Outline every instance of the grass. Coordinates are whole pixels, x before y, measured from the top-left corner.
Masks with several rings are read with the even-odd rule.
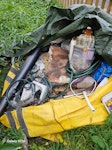
[[[1,0],[0,3],[0,42],[0,53],[5,50],[11,50],[13,46],[13,44],[18,42],[18,41],[22,43],[26,38],[25,34],[32,31],[36,29],[43,24],[46,18],[50,6],[59,6],[55,1],[51,1],[45,2],[45,0],[20,0],[22,1],[16,0]]]
[[[11,50],[12,43],[16,41],[16,42],[19,41],[23,42],[24,39],[25,41],[25,34],[33,30],[34,30],[43,24],[46,18],[47,14],[48,11],[51,5],[55,5],[60,6],[53,1],[51,2],[46,2],[43,0],[20,0],[22,1],[16,0],[1,0],[0,3],[0,19],[1,17],[0,24],[0,52],[4,51],[4,49],[9,49]],[[28,139],[29,143],[29,150],[112,150],[112,115],[110,114],[104,125],[93,125],[78,128],[67,131],[62,132],[63,137],[66,142],[66,144],[61,143],[57,143],[46,140],[40,137],[32,138]],[[16,130],[8,129],[1,124],[0,125],[0,149],[3,150],[23,149],[22,145],[20,144],[12,144],[6,143],[7,139],[12,139],[12,136],[14,140],[20,139],[24,139],[23,138],[21,130]]]
[[[19,150],[19,149],[23,150],[23,146],[20,142],[20,141],[24,141],[24,137],[23,134],[22,129],[17,130],[11,129],[4,127],[1,123],[0,126],[0,149],[3,150],[17,150],[15,149]]]

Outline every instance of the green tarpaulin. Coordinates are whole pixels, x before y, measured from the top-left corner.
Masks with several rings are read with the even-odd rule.
[[[21,44],[14,45],[20,48],[16,50],[17,49],[12,50],[12,53],[7,52],[3,53],[3,54],[0,59],[0,65],[5,67],[8,65],[4,65],[3,61],[3,55],[6,57],[11,57],[24,55],[36,47],[41,47],[49,45],[51,41],[61,37],[66,39],[79,34],[83,32],[81,31],[87,27],[87,26],[91,26],[94,32],[95,40],[95,48],[97,53],[103,57],[106,62],[110,65],[112,65],[112,17],[108,14],[102,10],[94,6],[77,4],[78,5],[74,5],[69,8],[65,9],[53,7],[51,7],[48,13],[48,15],[45,22],[41,27],[36,30],[31,32],[27,35],[32,37],[31,40],[25,43]],[[5,75],[0,82],[3,83],[3,81],[5,77]],[[3,76],[3,71],[1,71],[0,76]]]

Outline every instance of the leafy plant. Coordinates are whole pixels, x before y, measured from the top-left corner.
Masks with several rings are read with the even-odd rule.
[[[23,147],[19,144],[15,143],[17,144],[12,144],[6,143],[8,144],[0,144],[0,149],[3,150],[23,150]]]
[[[1,125],[0,128],[0,141],[2,141],[3,144],[5,142],[1,140],[5,139],[4,138],[7,140],[9,139],[10,140],[19,140],[17,139],[22,140],[24,139],[23,132],[21,128],[17,130],[15,129],[5,128],[5,127]],[[4,131],[4,132],[3,133],[3,131]]]
[[[15,43],[19,42],[23,43],[25,41],[30,39],[27,39],[27,34],[25,34],[34,30],[40,26],[44,23],[50,6],[60,6],[54,0],[46,2],[43,0],[38,0],[40,1],[34,0],[25,0],[20,1],[16,0],[1,0],[0,3],[0,42],[0,54],[1,54],[3,50],[4,52],[8,50],[9,51],[11,52],[13,47],[14,47]]]
[[[104,143],[102,138],[98,136],[92,136],[91,138],[93,142],[99,146],[99,148],[105,149],[105,143]]]

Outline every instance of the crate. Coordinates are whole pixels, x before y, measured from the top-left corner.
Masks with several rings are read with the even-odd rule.
[[[96,6],[103,9],[105,11],[111,15],[112,15],[112,0],[55,0],[59,3],[62,4],[64,8],[66,8],[74,4],[88,4],[94,6]]]

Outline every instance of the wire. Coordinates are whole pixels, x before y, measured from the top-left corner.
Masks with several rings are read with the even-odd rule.
[[[36,74],[40,69],[35,66],[37,65],[34,65],[30,72],[31,76],[32,74]],[[36,67],[36,71],[35,69]]]
[[[14,66],[16,70],[20,70],[21,66],[22,66],[24,61],[23,59],[24,58],[20,56],[18,57],[12,57],[11,62]]]
[[[88,75],[95,71],[96,69],[99,65],[101,61],[102,60],[98,60],[93,64],[88,68],[88,69],[81,72],[75,73],[73,71],[70,67],[69,69],[69,63],[67,63],[66,67],[66,71],[69,76],[71,75],[71,72],[73,72],[73,76],[74,80],[76,78],[82,77],[80,76]]]
[[[52,85],[50,81],[49,81],[47,77],[43,76],[39,76],[39,75],[34,77],[33,74],[30,74],[30,78],[29,78],[33,83],[34,80],[40,83],[41,84],[45,85],[47,88],[46,89],[46,93],[47,93],[45,98],[42,100],[41,99],[41,103],[45,103],[43,102],[47,101],[47,99],[52,92]],[[41,79],[41,80],[40,81],[40,79]],[[39,102],[39,104],[40,104],[40,103]]]
[[[49,98],[57,98],[64,95],[69,87],[71,82],[73,79],[73,72],[71,72],[70,79],[69,83],[68,83],[63,92],[58,93],[60,94],[54,95],[49,95]]]
[[[74,94],[69,96],[75,96],[80,98],[84,98],[82,96],[78,96],[84,94],[81,92],[76,94],[73,89],[72,86],[72,84],[78,79],[73,80],[70,84],[70,89],[72,92]],[[97,83],[94,79],[94,84],[93,88],[89,94],[87,94],[87,96],[91,95],[94,91],[96,89]]]
[[[6,93],[6,98],[8,103],[11,107],[15,109],[16,108],[12,102],[11,101],[8,95],[10,90],[12,87],[12,85],[13,87],[15,83],[23,81],[25,83],[23,84],[29,83],[31,88],[32,88],[32,93],[35,93],[33,92],[34,90],[32,84],[29,80],[25,79],[21,79],[21,80],[14,81],[13,84],[12,82]],[[20,97],[20,92],[23,87],[22,85],[21,90],[20,88],[16,94],[15,92],[15,96],[18,96],[18,93]],[[18,100],[19,96],[17,99],[16,98],[14,99],[17,100],[16,103]]]

